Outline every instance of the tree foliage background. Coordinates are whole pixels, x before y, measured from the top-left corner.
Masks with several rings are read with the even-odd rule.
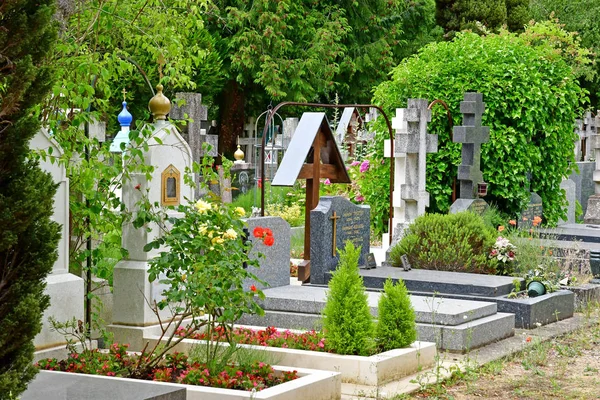
[[[593,0],[580,0],[576,1],[566,0],[532,0],[530,5],[532,18],[538,21],[542,21],[551,18],[555,18],[563,24],[565,29],[572,32],[577,32],[581,40],[581,46],[591,49],[595,55],[600,54],[600,2]],[[596,61],[592,73],[581,76],[580,80],[582,84],[590,93],[591,105],[597,109],[600,105],[599,101],[600,81],[600,64]]]
[[[52,47],[57,34],[53,20],[54,0],[12,0],[0,4],[0,280],[0,397],[9,396],[16,398],[26,387],[37,371],[32,364],[34,347],[33,339],[40,330],[42,314],[49,304],[48,296],[44,294],[45,278],[51,270],[57,255],[56,251],[59,237],[59,226],[50,220],[53,210],[53,196],[56,188],[49,174],[42,172],[36,163],[28,158],[30,140],[40,128],[39,116],[35,112],[35,107],[49,89],[52,79],[46,64],[46,54]]]

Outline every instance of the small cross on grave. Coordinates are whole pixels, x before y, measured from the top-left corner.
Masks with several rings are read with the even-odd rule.
[[[487,203],[477,197],[478,184],[484,184],[483,175],[480,167],[481,145],[489,140],[489,127],[482,125],[482,116],[485,110],[485,104],[483,101],[483,94],[469,92],[464,94],[464,100],[460,104],[460,109],[463,116],[463,125],[454,127],[453,132],[453,141],[457,143],[462,143],[462,157],[461,164],[458,168],[458,179],[460,182],[460,197],[451,207],[450,212],[454,213],[468,209],[475,212],[480,212],[482,209],[487,208]]]
[[[333,211],[333,215],[329,219],[332,220],[333,224],[332,246],[332,256],[336,257],[336,247],[337,233],[336,229],[337,221],[341,217],[337,215],[336,211]]]

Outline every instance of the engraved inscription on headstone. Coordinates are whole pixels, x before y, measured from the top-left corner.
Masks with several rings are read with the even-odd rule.
[[[334,270],[339,261],[339,250],[343,249],[347,241],[351,241],[356,247],[362,247],[359,262],[360,266],[366,265],[370,242],[370,206],[357,206],[344,198],[340,197],[327,196],[321,198],[317,207],[310,212],[310,248],[311,270],[311,283],[322,284],[326,283],[326,274]]]

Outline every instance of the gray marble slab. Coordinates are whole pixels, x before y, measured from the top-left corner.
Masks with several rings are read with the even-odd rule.
[[[106,377],[100,377],[81,374],[46,371],[40,371],[22,395],[20,400],[186,400],[186,389],[167,384]]]

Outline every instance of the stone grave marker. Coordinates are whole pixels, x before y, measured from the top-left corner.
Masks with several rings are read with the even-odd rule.
[[[346,241],[350,241],[357,247],[361,247],[359,266],[364,266],[367,262],[367,256],[370,250],[370,207],[365,205],[355,205],[343,197],[331,196],[323,196],[320,200],[316,208],[310,212],[310,249],[311,271],[311,283],[323,284],[327,282],[326,274],[335,269],[339,261],[339,254],[338,250],[342,250],[345,246]]]
[[[543,206],[541,197],[535,192],[531,192],[530,200],[525,209],[521,212],[520,217],[518,223],[519,227],[531,227],[534,217],[542,217],[543,213]]]
[[[576,185],[574,181],[570,179],[565,179],[560,183],[560,188],[565,191],[566,199],[568,203],[567,210],[567,220],[561,220],[562,223],[567,223],[572,224],[576,222],[575,217],[576,195]]]
[[[482,199],[477,197],[478,193],[478,185],[484,183],[482,172],[480,168],[481,145],[489,140],[489,127],[482,125],[482,116],[485,110],[485,104],[483,101],[483,95],[479,93],[467,92],[464,96],[464,100],[460,104],[460,109],[463,116],[463,125],[453,127],[453,142],[462,143],[462,156],[461,165],[459,165],[457,177],[460,182],[460,196],[452,205],[450,209],[451,214],[467,210],[481,214],[487,207],[487,203]]]
[[[254,284],[261,289],[272,287],[286,286],[290,284],[290,251],[291,229],[289,224],[280,217],[267,216],[247,219],[249,235],[249,240],[253,241],[253,247],[250,253],[250,258],[259,260],[260,268],[250,268],[249,271],[265,282],[266,286],[250,280],[247,283],[247,287]],[[267,246],[261,241],[253,237],[252,232],[257,227],[268,228],[272,230],[275,243],[271,246]],[[262,253],[265,257],[258,257],[258,253]]]
[[[64,335],[54,331],[48,321],[48,317],[52,316],[58,321],[62,322],[73,319],[84,320],[84,280],[69,272],[69,182],[65,166],[52,159],[60,157],[63,153],[62,148],[48,133],[45,129],[41,129],[32,139],[30,143],[30,149],[44,151],[48,154],[53,153],[45,159],[40,159],[40,168],[51,175],[53,180],[58,186],[54,199],[52,220],[61,225],[61,235],[58,245],[58,257],[53,266],[52,272],[45,279],[47,285],[44,292],[50,296],[50,306],[45,311],[42,320],[42,331],[34,338],[34,345],[38,348],[46,348],[56,346],[63,348],[66,341]]]
[[[213,157],[218,156],[218,136],[214,135],[206,134],[206,130],[202,128],[202,124],[207,121],[208,113],[208,107],[202,104],[202,95],[198,93],[182,92],[176,93],[176,100],[173,104],[169,116],[172,120],[183,120],[187,118],[193,119],[187,123],[187,141],[192,151],[194,161],[199,163],[204,155],[203,147],[204,143],[209,143],[212,147],[208,154]],[[197,198],[201,196],[199,184],[200,175],[196,176],[196,184],[195,197]],[[177,104],[179,100],[185,100],[185,103],[180,106]]]
[[[396,109],[396,116],[392,120],[392,125],[396,132],[394,143],[394,155],[395,163],[394,186],[392,201],[394,209],[394,217],[392,223],[394,229],[392,242],[390,247],[401,239],[404,231],[416,218],[424,213],[429,204],[429,194],[426,190],[426,154],[437,152],[438,142],[438,135],[427,133],[427,125],[431,120],[431,112],[428,108],[428,99],[408,99],[408,109]],[[387,157],[390,153],[389,149],[384,149],[384,153]],[[389,254],[385,254],[387,259]]]
[[[132,351],[142,351],[144,329],[160,322],[148,304],[161,300],[162,292],[160,282],[150,283],[148,279],[149,261],[160,252],[156,248],[146,253],[143,249],[146,244],[154,240],[160,234],[158,226],[153,223],[138,229],[130,223],[123,226],[122,245],[129,253],[128,259],[119,261],[114,269],[114,293],[113,320],[108,329],[114,333],[116,342],[130,343]],[[184,171],[192,166],[193,155],[190,147],[180,134],[175,125],[165,120],[170,108],[170,102],[162,93],[162,87],[160,84],[157,95],[152,98],[149,105],[155,122],[149,126],[153,131],[152,136],[158,138],[157,144],[150,146],[143,154],[143,162],[147,165],[152,165],[154,169],[149,180],[145,173],[132,173],[129,180],[123,184],[123,199],[128,212],[138,213],[138,203],[146,192],[150,203],[158,202],[162,206],[184,204],[195,195],[193,190],[183,179]],[[161,310],[161,320],[166,320],[169,316],[169,309]],[[176,211],[167,211],[168,216],[178,216]]]
[[[600,134],[590,136],[591,146],[594,152],[595,164],[595,169],[593,173],[594,189],[594,195],[591,195],[588,199],[587,210],[583,221],[587,224],[600,224]]]

